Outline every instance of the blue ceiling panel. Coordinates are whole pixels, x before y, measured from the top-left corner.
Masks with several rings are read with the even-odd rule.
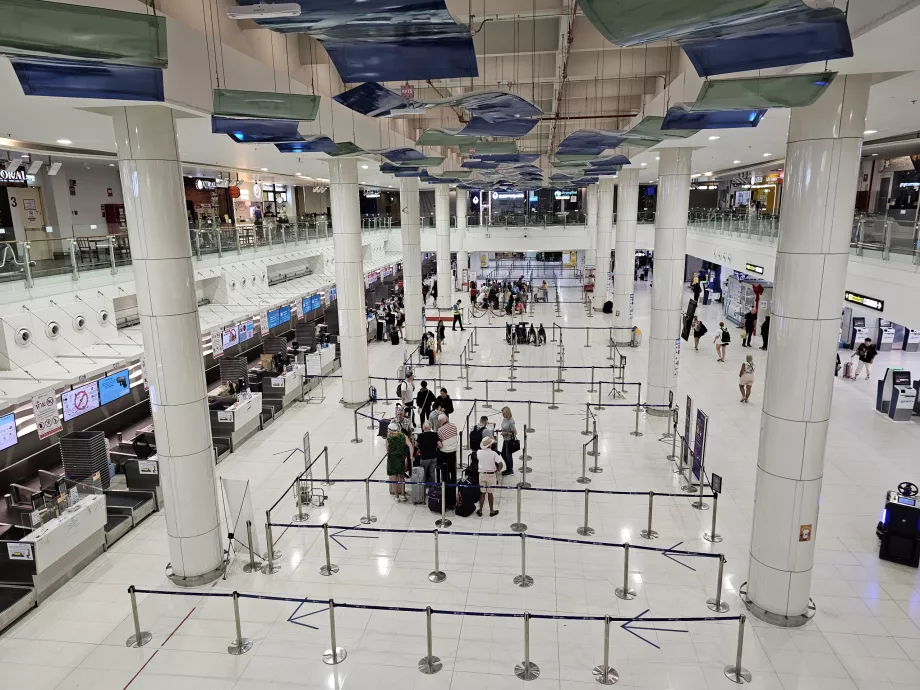
[[[336,151],[337,147],[336,143],[326,136],[306,136],[304,141],[295,141],[274,144],[281,153],[332,153]]]
[[[481,136],[514,137],[518,137],[526,135],[538,124],[538,120],[524,118],[491,122],[481,117],[475,116],[457,133],[462,135]]]
[[[300,122],[295,120],[287,120],[243,119],[212,116],[212,133],[226,134],[238,143],[269,143],[302,142],[306,141],[299,133],[298,129]]]
[[[763,117],[766,113],[766,109],[748,110],[689,111],[679,105],[669,109],[662,123],[661,130],[676,129],[680,130],[695,129],[725,129],[734,128],[757,127]]]
[[[499,163],[495,162],[467,159],[461,164],[461,168],[476,170],[495,170],[499,167]]]
[[[408,162],[414,160],[424,160],[426,157],[424,153],[412,148],[407,147],[405,148],[398,148],[390,149],[380,152],[383,157],[394,163]]]
[[[70,98],[106,99],[159,102],[164,102],[163,69],[86,61],[17,57],[9,57],[25,95]]]
[[[599,130],[583,129],[568,135],[560,144],[556,152],[557,155],[600,155],[604,150],[617,148],[622,142],[623,138],[619,132],[612,132]]]
[[[477,159],[494,162],[505,163],[533,163],[539,159],[540,154],[525,154],[520,153],[516,154],[480,154],[475,156]]]
[[[440,37],[428,37],[383,41],[323,41],[324,46],[344,82],[426,80],[478,76],[472,40],[469,35],[451,35]]]

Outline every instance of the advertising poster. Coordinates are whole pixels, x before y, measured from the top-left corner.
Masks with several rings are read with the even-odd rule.
[[[706,433],[707,429],[708,417],[703,411],[698,409],[694,440],[692,473],[694,478],[703,481],[701,476],[704,460]]]
[[[222,339],[222,335],[220,329],[211,330],[211,338],[212,352],[214,359],[218,359],[224,355],[224,351]]]
[[[63,430],[62,420],[57,407],[57,398],[53,387],[39,393],[32,398],[32,403],[39,439],[43,440],[54,434]]]
[[[688,395],[686,399],[684,418],[684,441],[682,445],[681,456],[681,468],[686,467],[688,460],[690,439],[692,414],[693,407],[692,398]]]

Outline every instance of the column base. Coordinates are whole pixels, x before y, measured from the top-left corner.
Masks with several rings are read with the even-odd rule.
[[[218,567],[211,571],[195,576],[181,576],[175,573],[172,569],[171,563],[166,565],[166,575],[169,580],[178,587],[189,588],[198,587],[213,582],[222,577],[226,569],[226,561],[222,561]]]
[[[816,614],[816,606],[811,598],[809,598],[809,603],[805,613],[794,616],[787,616],[770,612],[754,603],[747,595],[747,582],[744,582],[739,589],[739,595],[742,603],[747,610],[756,618],[767,623],[775,626],[787,628],[800,627],[809,621],[813,619]]]
[[[655,417],[669,417],[673,414],[671,410],[667,408],[646,408],[645,412],[648,416]]]

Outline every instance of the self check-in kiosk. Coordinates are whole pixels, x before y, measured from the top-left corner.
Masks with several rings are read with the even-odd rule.
[[[903,346],[903,351],[908,352],[915,352],[920,351],[920,331],[917,331],[905,328]]]
[[[894,343],[896,331],[890,321],[880,321],[878,351],[891,351]]]
[[[912,387],[910,371],[899,369],[887,368],[885,377],[878,384],[876,410],[885,414],[895,421],[910,421],[913,413],[913,409],[917,398],[917,390]]]
[[[865,317],[853,316],[851,322],[851,335],[849,343],[849,347],[853,349],[865,341],[866,338],[871,337],[867,326]]]
[[[902,564],[917,568],[920,564],[920,507],[918,499],[919,488],[911,482],[902,482],[895,491],[887,491],[885,506],[882,512],[881,519],[877,527],[877,535],[881,540],[879,554],[880,559]]]

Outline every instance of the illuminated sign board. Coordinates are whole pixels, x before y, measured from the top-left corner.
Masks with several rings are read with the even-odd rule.
[[[524,192],[499,192],[495,191],[497,192],[492,192],[491,197],[494,200],[521,200],[525,198]]]
[[[851,303],[855,304],[877,311],[882,312],[884,309],[884,301],[874,298],[847,291],[845,293],[845,301]]]
[[[577,191],[571,191],[555,190],[554,197],[556,200],[575,201],[577,197]]]
[[[764,267],[749,263],[745,263],[745,269],[750,272],[755,273],[762,275],[764,272]]]

